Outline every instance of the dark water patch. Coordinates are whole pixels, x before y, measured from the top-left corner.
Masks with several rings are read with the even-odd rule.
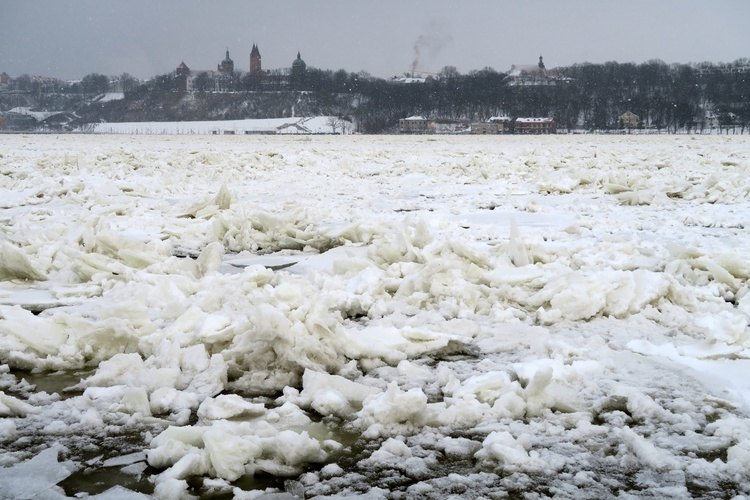
[[[716,460],[726,463],[728,460],[728,447],[722,447],[717,449],[711,450],[700,450],[691,452],[695,455],[695,457],[703,459],[709,462],[713,462]]]
[[[59,484],[69,496],[84,493],[94,495],[116,486],[120,486],[140,493],[149,494],[153,493],[154,485],[150,478],[162,472],[147,465],[144,454],[131,460],[125,460],[122,465],[108,465],[108,460],[114,460],[116,464],[120,457],[140,453],[148,449],[148,440],[150,435],[155,435],[162,431],[162,427],[126,426],[113,429],[109,427],[107,436],[79,436],[71,442],[64,443],[69,450],[60,457],[84,465]]]
[[[23,370],[10,370],[10,373],[19,380],[25,381],[30,391],[37,392],[45,392],[49,394],[55,394],[59,395],[61,399],[68,399],[82,394],[83,390],[79,388],[73,388],[83,379],[91,375],[94,371],[90,370],[83,371],[79,370],[50,372],[34,372]]]
[[[745,488],[744,490],[725,480],[717,480],[711,479],[707,481],[702,479],[688,478],[686,482],[686,488],[691,498],[696,499],[709,499],[724,498],[728,499],[742,497],[741,495],[747,495],[749,489]]]
[[[84,494],[95,495],[103,492],[115,486],[121,486],[130,490],[147,495],[153,494],[155,486],[151,478],[160,472],[144,464],[146,466],[139,472],[126,472],[130,469],[137,469],[130,465],[125,467],[87,468],[73,474],[58,484],[64,490],[66,495],[73,496]]]
[[[172,256],[179,258],[189,258],[195,261],[200,255],[200,251],[198,250],[178,247],[173,250]]]

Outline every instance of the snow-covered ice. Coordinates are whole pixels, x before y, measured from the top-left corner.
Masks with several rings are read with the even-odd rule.
[[[80,136],[15,136],[2,137],[0,152],[0,498],[53,498],[85,494],[113,498],[220,496],[411,498],[506,496],[709,498],[750,495],[750,236],[750,144],[745,137],[639,136],[454,137]]]

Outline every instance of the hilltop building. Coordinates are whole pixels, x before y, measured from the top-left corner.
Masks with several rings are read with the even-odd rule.
[[[566,77],[557,69],[548,70],[544,62],[542,54],[540,55],[537,65],[521,65],[513,64],[508,72],[509,81],[509,85],[514,86],[538,86],[555,85],[572,81],[571,79]]]
[[[426,77],[418,76],[395,76],[389,80],[393,83],[408,84],[423,84],[434,79],[430,76]]]
[[[730,64],[721,63],[717,65],[709,63],[700,63],[696,69],[698,74],[700,77],[715,75],[740,74],[750,74],[750,63],[738,61],[737,62]]]
[[[304,84],[306,75],[306,64],[302,58],[299,51],[298,51],[296,59],[292,62],[290,78],[290,82],[294,88],[298,88]]]
[[[178,76],[186,76],[190,75],[191,71],[190,68],[186,65],[184,61],[182,61],[175,71],[175,75]]]
[[[63,83],[60,79],[55,77],[35,76],[24,75],[14,78],[9,75],[5,72],[0,74],[0,91],[4,92],[13,91],[28,91],[32,90],[35,92],[51,92],[62,85]]]
[[[256,75],[262,73],[262,59],[257,44],[253,43],[253,46],[250,55],[250,74]]]
[[[546,67],[543,61],[543,57],[541,54],[537,65],[525,64],[519,65],[514,63],[508,73],[510,77],[523,77],[521,76],[536,78],[543,78],[547,76],[547,72]]]
[[[217,70],[194,70],[187,66],[183,60],[174,72],[180,90],[187,91],[199,90],[204,91],[226,91],[236,89],[242,75],[241,71],[236,70],[227,48],[224,59],[217,66]],[[266,88],[281,88],[291,85],[298,86],[304,82],[307,69],[306,64],[298,50],[296,59],[292,63],[290,68],[269,71],[262,68],[262,60],[258,45],[254,43],[250,55],[250,71],[246,74],[253,78],[252,88],[259,90]]]
[[[234,64],[232,60],[229,55],[229,51],[227,48],[225,59],[217,66],[217,70],[221,73],[230,74],[234,72]]]
[[[222,84],[225,80],[223,77],[227,74],[221,71],[207,70],[192,70],[182,61],[175,71],[175,75],[177,79],[179,89],[185,91],[199,90],[210,91],[222,90]]]
[[[299,50],[296,59],[292,63],[291,72],[292,76],[304,74],[306,71],[306,63],[302,59]]]

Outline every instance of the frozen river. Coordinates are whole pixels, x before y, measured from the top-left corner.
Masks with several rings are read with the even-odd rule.
[[[561,497],[729,498],[750,493],[750,235],[750,142],[746,137],[674,136],[415,137],[69,136],[0,136],[0,498],[50,498],[102,494],[102,498],[263,497],[286,491],[286,497],[441,498]]]

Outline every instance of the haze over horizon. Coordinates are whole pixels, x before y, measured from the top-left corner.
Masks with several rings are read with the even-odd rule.
[[[127,72],[141,79],[173,71],[182,60],[192,69],[215,69],[228,48],[237,70],[248,71],[251,44],[258,43],[265,69],[289,67],[298,50],[309,66],[330,70],[365,71],[384,78],[415,70],[428,73],[453,65],[462,73],[488,66],[505,73],[513,64],[535,64],[542,53],[548,67],[612,61],[642,63],[656,58],[668,63],[729,62],[749,56],[750,32],[745,25],[750,16],[750,2],[743,0],[720,0],[709,3],[695,0],[664,0],[657,3],[641,0],[606,2],[583,0],[573,3],[536,0],[520,3],[478,0],[466,5],[447,0],[399,2],[395,0],[353,4],[330,0],[311,3],[300,0],[256,5],[237,0],[216,3],[197,0],[168,0],[155,3],[143,0],[118,3],[81,0],[62,2],[48,0],[15,1],[0,0],[0,71],[13,76],[24,74],[74,79],[93,73],[116,75]]]

